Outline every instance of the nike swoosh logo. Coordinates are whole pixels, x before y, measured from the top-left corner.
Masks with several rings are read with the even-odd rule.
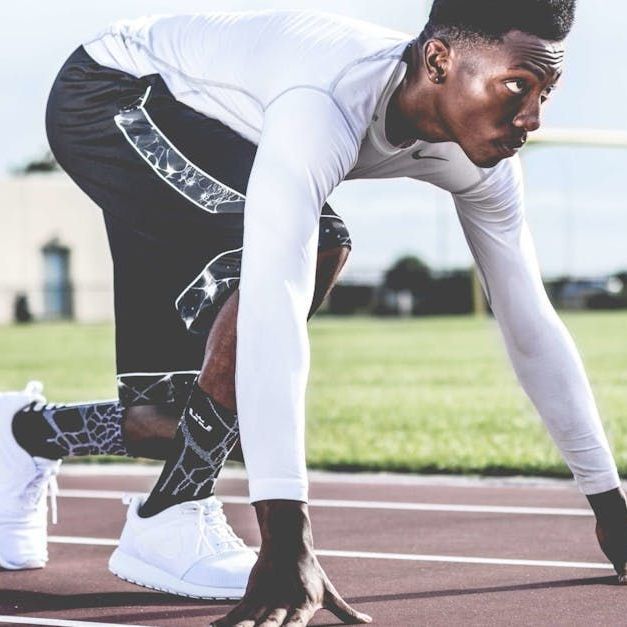
[[[448,161],[448,159],[439,157],[431,156],[423,156],[422,154],[422,150],[417,150],[412,153],[412,158],[415,160],[423,160],[427,159],[444,161]]]

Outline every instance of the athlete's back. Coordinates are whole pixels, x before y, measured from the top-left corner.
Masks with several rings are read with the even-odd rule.
[[[364,22],[327,14],[296,11],[266,11],[235,13],[214,13],[195,15],[158,16],[114,23],[84,48],[100,64],[127,72],[135,76],[159,73],[176,98],[208,116],[218,118],[255,142],[263,124],[263,110],[281,93],[299,86],[307,86],[332,94],[349,118],[356,129],[368,124],[377,99],[395,68],[409,36]]]

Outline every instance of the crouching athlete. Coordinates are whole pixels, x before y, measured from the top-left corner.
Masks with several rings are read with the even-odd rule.
[[[96,63],[81,46],[65,63],[51,91],[47,113],[49,143],[62,167],[102,210],[114,266],[117,380],[119,397],[113,400],[75,404],[46,404],[40,385],[32,384],[21,393],[0,394],[0,531],[0,566],[8,569],[43,568],[48,558],[46,543],[46,488],[56,475],[62,458],[92,455],[135,456],[164,460],[167,476],[149,498],[132,498],[120,544],[110,561],[110,569],[119,576],[150,587],[186,596],[235,599],[242,597],[256,556],[233,532],[214,493],[215,480],[227,457],[241,458],[235,396],[235,325],[242,252],[246,189],[257,147],[216,119],[209,118],[176,99],[158,73],[138,77]],[[326,204],[322,209],[318,226],[315,287],[308,312],[313,315],[334,283],[349,254],[351,243],[344,221]],[[286,229],[280,219],[270,227],[282,238]],[[172,551],[173,541],[181,537],[181,546]],[[260,283],[262,298],[271,297]]]
[[[346,179],[408,177],[449,190],[516,374],[593,509],[601,546],[624,582],[627,556],[627,507],[616,468],[578,351],[545,294],[524,210],[522,178],[517,152],[540,126],[542,107],[562,75],[566,39],[574,20],[575,0],[435,0],[428,22],[418,38],[357,21],[324,14],[292,11],[159,17],[117,23],[72,54],[54,85],[48,110],[49,141],[61,164],[104,210],[115,262],[116,280],[131,304],[116,299],[118,366],[124,390],[146,395],[138,377],[162,370],[157,329],[120,363],[136,333],[166,311],[193,332],[214,316],[201,375],[182,392],[181,419],[172,444],[166,447],[164,469],[149,497],[132,503],[120,546],[110,561],[115,573],[140,572],[147,586],[150,577],[175,579],[181,571],[156,550],[153,558],[135,559],[142,525],[154,534],[154,547],[189,509],[208,517],[216,501],[207,495],[235,437],[235,409],[249,481],[250,501],[255,507],[263,542],[241,602],[215,625],[306,625],[318,609],[326,606],[345,622],[369,622],[370,618],[345,604],[315,558],[309,513],[304,441],[305,391],[310,360],[306,324],[314,297],[325,203],[332,190]],[[16,404],[9,419],[17,445],[40,456],[18,425],[31,421],[51,428],[38,441],[62,441],[65,434],[43,404]],[[240,247],[238,296],[230,295],[218,314],[206,302],[219,302],[229,276],[210,267],[232,268]],[[231,166],[241,161],[241,140],[250,142],[252,168],[233,182]],[[231,227],[243,215],[243,240],[231,243]],[[201,564],[191,569],[189,584],[197,585],[208,570]],[[111,409],[104,432],[115,431],[120,409]],[[192,340],[193,334],[181,333],[175,352]],[[164,293],[169,284],[168,298],[151,307],[150,299]],[[241,572],[252,563],[241,546]],[[80,425],[93,423],[88,408]],[[179,233],[181,221],[193,226]]]

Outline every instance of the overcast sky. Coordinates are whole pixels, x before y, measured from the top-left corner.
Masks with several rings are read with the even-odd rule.
[[[0,78],[3,94],[0,103],[0,126],[3,150],[0,156],[0,173],[42,153],[46,147],[43,119],[47,92],[60,65],[76,46],[116,19],[158,13],[277,8],[311,8],[313,3],[300,0],[254,2],[250,0],[108,0],[102,3],[71,0],[22,0],[18,2],[0,1]],[[567,271],[590,274],[627,268],[627,207],[622,184],[627,168],[627,150],[545,149],[523,152],[526,165],[528,212],[544,270],[548,275]],[[333,197],[334,207],[344,215],[357,242],[352,261],[352,272],[363,271],[386,264],[403,252],[417,252],[436,267],[452,267],[466,264],[469,258],[447,198],[420,184],[395,181],[382,183],[355,182],[343,185]],[[578,21],[569,41],[566,73],[545,114],[544,126],[626,129],[627,74],[624,70],[624,34],[627,30],[627,3],[623,0],[579,0]],[[318,0],[314,7],[359,18],[411,33],[418,33],[427,18],[428,0]]]

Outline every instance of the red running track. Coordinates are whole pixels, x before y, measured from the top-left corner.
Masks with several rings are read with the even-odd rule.
[[[627,625],[627,588],[619,586],[594,541],[594,523],[583,498],[570,483],[519,484],[432,478],[418,479],[349,475],[312,475],[311,511],[317,548],[324,568],[348,601],[373,616],[375,625],[386,627],[424,625]],[[230,608],[228,603],[198,601],[166,595],[131,585],[112,576],[105,565],[121,529],[126,511],[119,498],[120,491],[145,491],[152,483],[154,476],[102,474],[110,469],[99,467],[88,469],[67,466],[60,479],[59,524],[51,528],[50,563],[44,570],[15,572],[0,571],[0,624],[83,625],[90,622],[118,625],[185,626],[207,625]],[[246,481],[232,470],[219,486],[232,527],[249,543],[256,546],[259,540],[252,508],[246,504]],[[340,623],[329,612],[320,612],[312,625],[336,625]]]

